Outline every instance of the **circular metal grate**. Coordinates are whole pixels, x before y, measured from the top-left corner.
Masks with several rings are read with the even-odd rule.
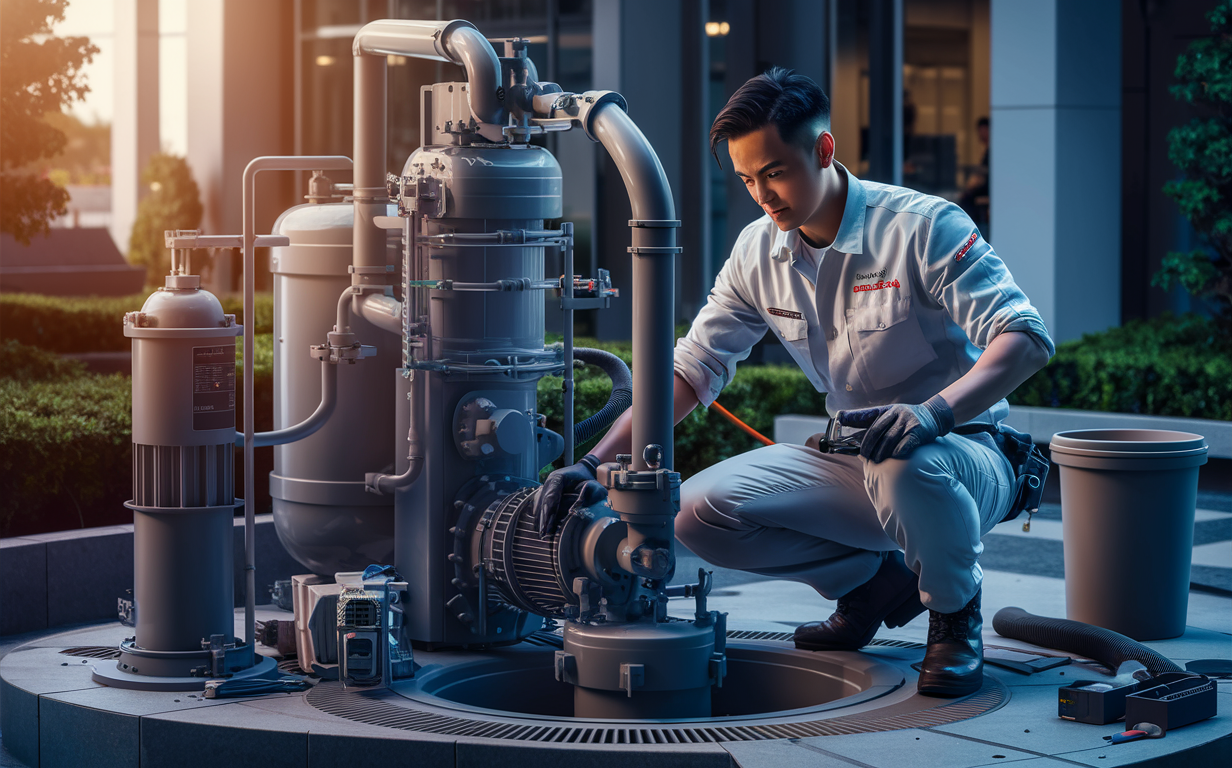
[[[78,646],[64,649],[59,652],[62,654],[77,657],[81,657],[101,659],[119,659],[121,653],[119,648],[115,646]]]
[[[902,706],[894,706],[895,714],[882,714],[877,710],[825,717],[820,712],[814,720],[773,721],[774,713],[766,713],[767,721],[751,723],[746,719],[683,724],[601,724],[581,721],[548,723],[529,721],[518,713],[484,719],[420,708],[416,702],[386,689],[348,691],[336,682],[322,682],[305,695],[309,704],[322,711],[343,719],[402,730],[505,740],[571,744],[685,744],[782,739],[875,732],[934,726],[965,720],[997,709],[1009,699],[1006,690],[995,678],[987,677],[985,688],[971,697],[942,703],[934,699],[917,711],[902,712]],[[791,633],[733,631],[728,634],[730,640],[791,641]],[[923,649],[923,644],[891,640],[875,640],[869,645],[892,648]]]

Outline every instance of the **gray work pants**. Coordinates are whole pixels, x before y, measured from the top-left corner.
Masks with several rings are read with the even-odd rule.
[[[780,444],[750,451],[710,467],[683,483],[675,536],[692,551],[714,565],[807,583],[828,599],[838,598],[872,578],[889,550],[902,549],[908,566],[919,575],[921,600],[929,608],[946,614],[961,609],[975,594],[983,580],[978,558],[983,549],[981,538],[1010,511],[1014,487],[1012,467],[987,434],[968,436],[947,435],[916,449],[908,457],[873,463],[857,456],[825,454],[804,446]]]

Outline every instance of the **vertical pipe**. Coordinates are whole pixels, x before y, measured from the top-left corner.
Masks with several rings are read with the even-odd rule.
[[[641,454],[646,445],[657,444],[663,449],[662,468],[673,468],[674,309],[676,233],[675,208],[669,184],[659,159],[645,136],[619,105],[609,103],[597,105],[592,121],[593,133],[611,155],[623,179],[630,198],[634,222],[644,222],[632,227],[633,359],[633,466],[640,471],[648,468]]]
[[[559,70],[559,0],[547,0],[545,9],[547,58],[546,65],[546,81],[558,84]],[[547,134],[547,149],[554,155],[558,152],[559,136],[553,132]]]
[[[387,196],[385,183],[386,137],[386,93],[387,65],[385,56],[360,54],[354,58],[354,227],[353,234],[354,252],[353,263],[355,267],[384,267],[386,260],[386,234],[372,219],[386,214]],[[354,277],[355,282],[364,282],[371,277],[357,272]],[[384,274],[375,278],[384,283]]]
[[[252,160],[245,169],[242,197],[243,289],[243,429],[245,563],[245,642],[255,651],[255,464],[254,460],[255,438],[254,354],[254,294],[255,206],[255,177],[261,167],[260,158]]]
[[[255,412],[253,370],[254,356],[254,280],[256,227],[255,220],[255,177],[261,170],[344,170],[353,166],[346,157],[330,156],[305,156],[301,157],[267,156],[252,159],[243,172],[242,207],[243,302],[244,308],[243,339],[243,373],[244,441],[243,445],[245,534],[245,641],[255,649],[255,481],[254,473]]]
[[[571,466],[574,462],[575,447],[574,436],[574,384],[573,367],[574,345],[574,310],[571,304],[574,297],[574,285],[573,276],[574,264],[573,241],[573,222],[563,222],[561,230],[567,241],[563,249],[563,294],[565,302],[563,325],[564,335],[563,407],[564,414],[563,427],[564,450],[563,455],[563,466]]]

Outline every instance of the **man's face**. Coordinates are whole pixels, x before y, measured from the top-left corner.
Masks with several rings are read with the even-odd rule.
[[[748,134],[728,140],[728,148],[735,172],[742,181],[753,198],[782,231],[794,230],[811,219],[821,206],[823,199],[821,179],[823,168],[819,154],[783,140],[776,126],[770,124]]]

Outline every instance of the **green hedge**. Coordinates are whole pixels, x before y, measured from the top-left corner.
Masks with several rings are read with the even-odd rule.
[[[0,338],[58,353],[80,353],[130,350],[132,342],[123,335],[122,317],[126,312],[140,310],[148,293],[119,297],[59,297],[34,294],[0,294]],[[272,334],[273,310],[272,293],[262,293],[255,296],[256,334]],[[225,312],[235,314],[238,322],[243,323],[243,303],[241,295],[230,295],[220,298]]]
[[[1232,359],[1226,339],[1220,338],[1214,321],[1195,315],[1176,316],[1166,315],[1147,321],[1134,321],[1124,326],[1063,343],[1048,365],[1017,389],[1009,401],[1017,405],[1072,408],[1112,412],[1232,420]]]
[[[5,406],[0,416],[0,537],[86,525],[103,525],[132,519],[121,505],[130,493],[131,380],[123,375],[102,376],[85,373],[82,365],[48,352],[49,345],[28,346],[10,338],[0,345],[0,394]],[[1012,403],[1232,420],[1232,360],[1206,319],[1188,316],[1159,318],[1062,344],[1052,362],[1016,391]],[[784,413],[824,414],[825,395],[815,392],[799,369],[781,366],[743,366],[718,401],[761,433],[773,438],[773,417]],[[676,427],[675,466],[686,478],[707,466],[760,445],[715,411],[698,408]],[[272,429],[272,336],[257,335],[255,370],[258,431]],[[588,368],[576,372],[576,415],[579,420],[599,409],[608,397],[610,382],[598,369]],[[562,429],[561,378],[547,376],[539,382],[539,406],[553,429]],[[272,463],[272,448],[257,450],[258,509],[269,503],[264,481]],[[630,363],[631,345],[579,339],[578,345],[607,348]],[[47,325],[67,328],[69,321],[60,317]],[[6,296],[5,311],[20,303]],[[579,445],[579,456],[594,444]],[[243,481],[237,465],[237,484]]]
[[[816,391],[798,368],[787,366],[740,366],[735,378],[719,397],[719,403],[761,434],[773,439],[773,421],[777,414],[825,414],[825,395]],[[697,408],[676,427],[674,445],[676,469],[686,478],[717,462],[760,446],[759,442],[741,430],[714,409]],[[575,372],[575,419],[579,421],[601,408],[609,396],[610,384],[608,377],[596,368],[588,367]],[[563,410],[560,392],[562,378],[546,377],[540,380],[538,391],[539,410],[546,416],[549,428],[559,431],[563,429]],[[627,342],[612,343],[579,338],[576,346],[596,347],[608,350],[631,364],[631,345]],[[578,447],[575,456],[580,457],[599,441],[598,436]]]
[[[0,538],[26,533],[131,522],[131,514],[122,505],[131,495],[131,378],[122,374],[102,375],[85,373],[83,364],[63,359],[48,351],[7,340],[0,347],[0,399],[5,404],[0,416]],[[254,368],[257,431],[272,429],[272,335],[257,335]],[[272,464],[272,448],[257,450],[258,509],[268,505],[267,476]],[[242,456],[237,452],[236,483],[242,483]],[[242,402],[238,403],[236,424],[242,424]]]

